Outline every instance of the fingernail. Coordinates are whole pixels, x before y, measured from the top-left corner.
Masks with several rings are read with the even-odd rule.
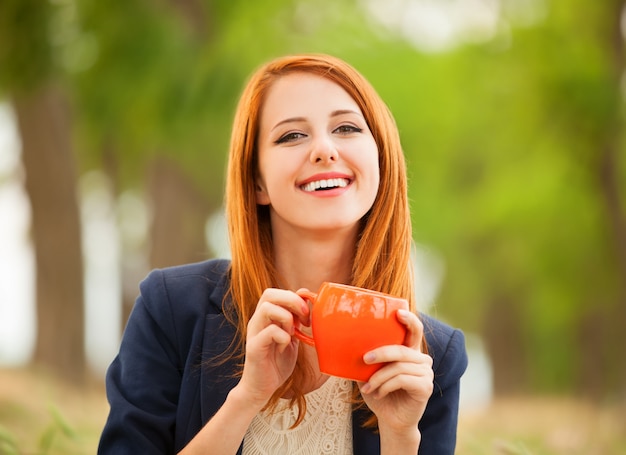
[[[369,383],[365,383],[360,389],[362,393],[363,393],[367,394],[371,389],[371,385]]]
[[[363,357],[365,363],[372,363],[375,361],[376,357],[375,353],[371,352],[369,352],[364,355],[364,359]]]
[[[409,316],[409,310],[399,309],[397,313],[398,313],[398,317],[402,319],[403,320],[407,320]]]

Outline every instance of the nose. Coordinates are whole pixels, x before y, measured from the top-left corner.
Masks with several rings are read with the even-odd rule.
[[[316,140],[312,143],[312,147],[310,155],[310,159],[312,163],[326,163],[330,162],[337,161],[338,157],[338,151],[336,145],[330,138],[323,137]]]

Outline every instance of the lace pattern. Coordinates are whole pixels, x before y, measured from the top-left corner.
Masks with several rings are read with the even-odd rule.
[[[315,455],[324,454],[343,455],[352,454],[352,443],[351,400],[352,385],[351,381],[331,376],[320,388],[306,395],[307,411],[302,423],[294,429],[289,429],[297,417],[297,408],[292,409],[288,408],[288,400],[281,399],[276,412],[271,414],[267,412],[259,413],[252,421],[244,438],[243,455]]]

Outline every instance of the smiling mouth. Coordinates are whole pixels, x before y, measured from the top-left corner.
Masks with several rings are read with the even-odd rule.
[[[332,179],[326,179],[315,181],[313,181],[301,186],[301,189],[306,192],[322,191],[329,190],[337,188],[342,188],[346,187],[350,183],[350,179],[340,178],[334,178]]]

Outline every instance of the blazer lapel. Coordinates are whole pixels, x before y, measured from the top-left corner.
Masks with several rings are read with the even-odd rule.
[[[366,421],[370,414],[363,409],[353,410],[352,417],[353,450],[354,455],[376,455],[380,453],[380,440],[379,435],[369,428],[363,428],[362,424]]]
[[[235,362],[231,360],[224,363],[219,360],[226,352],[235,334],[235,328],[220,314],[206,316],[205,331],[202,352],[201,378],[200,382],[201,414],[202,422],[206,423],[223,405],[229,392],[238,382],[239,378],[235,377]]]

